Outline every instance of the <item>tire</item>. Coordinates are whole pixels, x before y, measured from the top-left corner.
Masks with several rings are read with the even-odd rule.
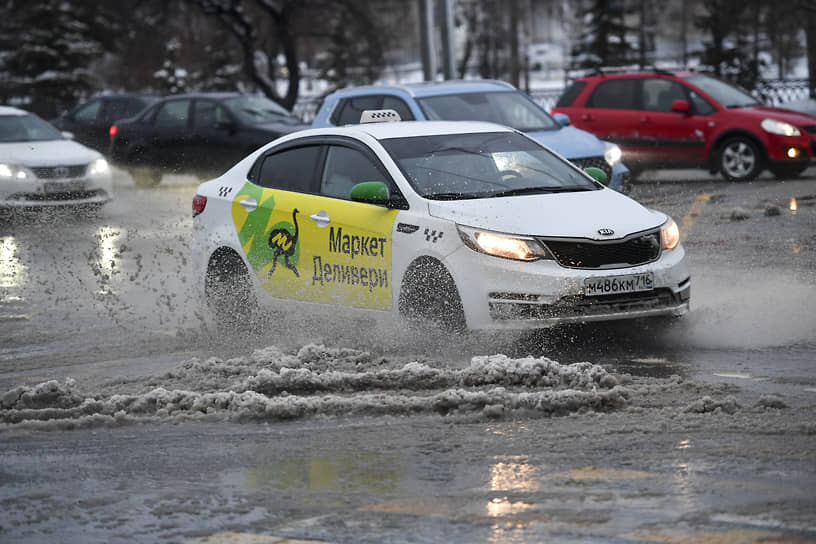
[[[466,320],[460,297],[453,278],[441,263],[431,258],[420,258],[410,266],[403,280],[399,298],[399,311],[412,327],[432,331],[439,331],[447,333],[464,333],[466,329]]]
[[[237,332],[241,333],[252,332],[256,330],[260,312],[258,303],[252,288],[251,278],[242,260],[235,253],[227,251],[219,252],[217,251],[210,260],[205,280],[205,294],[209,310],[218,331],[222,333],[230,333]]]
[[[738,136],[725,141],[718,155],[719,170],[726,179],[733,181],[750,181],[757,177],[763,168],[763,156],[758,146],[752,140],[742,136]]]
[[[137,187],[148,188],[159,186],[162,178],[162,174],[160,171],[145,167],[136,167],[138,168],[133,168],[129,171],[134,183]]]
[[[795,179],[810,165],[806,164],[804,165],[787,165],[773,166],[769,168],[776,178],[781,179]]]

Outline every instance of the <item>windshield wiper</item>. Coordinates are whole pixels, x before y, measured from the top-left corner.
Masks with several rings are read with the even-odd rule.
[[[512,189],[491,194],[490,197],[500,197],[515,196],[527,194],[542,194],[568,192],[576,192],[589,191],[594,190],[590,187],[576,186],[566,186],[564,187],[528,187]]]
[[[446,193],[435,193],[423,195],[425,198],[435,200],[450,200],[471,199],[482,198],[486,195],[482,194],[473,194],[463,193],[450,192]]]

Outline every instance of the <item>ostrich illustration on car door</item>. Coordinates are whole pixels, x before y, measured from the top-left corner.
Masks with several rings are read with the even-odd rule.
[[[250,178],[233,199],[232,214],[240,243],[250,265],[265,289],[272,297],[326,303],[339,303],[361,308],[388,309],[392,308],[391,283],[391,235],[397,211],[381,206],[348,200],[351,186],[364,181],[385,181],[385,177],[368,156],[356,149],[332,145],[295,148],[272,153],[260,159],[260,166],[251,172]]]

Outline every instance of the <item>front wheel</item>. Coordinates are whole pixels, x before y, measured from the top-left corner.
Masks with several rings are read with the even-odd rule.
[[[732,181],[749,181],[757,177],[762,169],[762,155],[757,145],[752,141],[745,137],[740,136],[727,140],[724,144],[719,155],[719,169],[725,178]]]
[[[460,297],[454,280],[442,264],[430,258],[416,260],[406,272],[399,298],[399,312],[414,327],[449,333],[463,333],[466,329],[466,320]]]

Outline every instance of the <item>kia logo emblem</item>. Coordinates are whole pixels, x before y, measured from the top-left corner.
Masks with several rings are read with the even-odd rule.
[[[69,169],[66,167],[57,167],[54,169],[54,173],[55,177],[60,178],[67,177],[69,173]]]
[[[597,231],[600,235],[605,236],[610,236],[614,234],[614,230],[607,228],[602,228]]]

